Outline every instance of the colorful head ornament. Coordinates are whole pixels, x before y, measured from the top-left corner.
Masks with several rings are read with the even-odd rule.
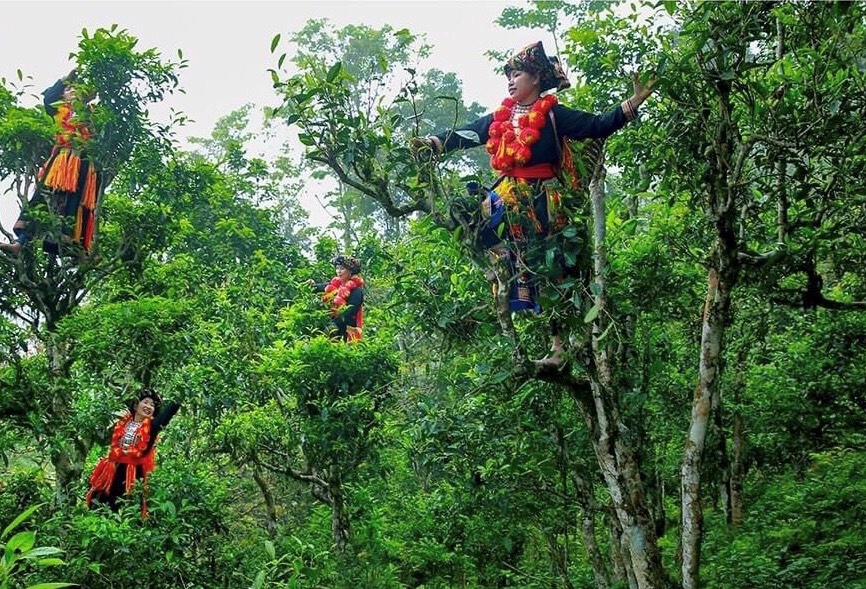
[[[563,90],[569,88],[570,84],[557,57],[548,57],[541,41],[539,41],[525,47],[519,51],[507,61],[504,67],[505,75],[510,76],[511,72],[516,70],[539,75],[541,92],[552,89]]]
[[[361,263],[359,259],[355,257],[342,255],[339,255],[331,260],[335,266],[340,266],[350,271],[353,275],[361,272]]]

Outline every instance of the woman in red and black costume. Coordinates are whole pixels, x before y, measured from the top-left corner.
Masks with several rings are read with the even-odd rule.
[[[336,335],[346,342],[360,341],[362,337],[363,320],[364,280],[360,275],[361,269],[361,262],[356,257],[340,255],[331,260],[335,267],[335,277],[326,283],[312,283],[318,291],[323,293],[322,300],[329,307],[331,315],[331,321],[335,328]]]
[[[493,188],[498,202],[493,203],[490,196],[482,203],[483,215],[489,219],[493,206],[504,205],[505,230],[494,234],[502,239],[502,243],[484,243],[496,255],[508,255],[512,272],[509,298],[511,311],[527,310],[541,312],[537,301],[537,282],[527,264],[526,248],[529,241],[545,237],[550,232],[549,196],[542,183],[555,177],[561,158],[563,139],[606,138],[636,118],[638,108],[651,93],[655,79],[643,85],[635,75],[633,95],[608,113],[597,115],[563,106],[550,91],[566,89],[570,86],[557,57],[548,57],[540,41],[521,49],[504,66],[509,95],[495,111],[457,130],[412,140],[412,149],[417,153],[423,149],[431,150],[434,155],[484,145],[491,156],[491,167],[501,174]],[[564,361],[559,328],[551,322],[552,342],[551,354],[539,362],[543,364],[561,365]]]
[[[147,517],[147,508],[146,501],[148,476],[155,469],[155,445],[159,434],[174,416],[180,407],[179,403],[167,402],[163,407],[158,393],[146,387],[140,394],[137,400],[129,403],[129,411],[114,427],[108,454],[98,462],[90,478],[90,487],[85,498],[86,506],[91,507],[93,501],[107,503],[113,511],[117,511],[119,507],[117,500],[120,496],[131,493],[136,480],[143,480],[143,492],[141,506],[142,517]]]
[[[92,93],[79,97],[73,84],[77,78],[77,70],[73,69],[70,73],[43,92],[43,100],[46,112],[54,118],[57,129],[54,146],[49,157],[38,172],[36,190],[27,207],[47,205],[49,210],[63,219],[64,238],[82,246],[85,251],[90,251],[94,235],[97,195],[101,174],[87,154],[86,147],[93,134],[87,118],[89,110],[85,108],[96,96]],[[28,228],[29,223],[24,210],[13,228],[16,238],[12,243],[0,244],[0,249],[16,255],[32,236]],[[58,253],[57,242],[49,238],[44,241],[45,250],[51,253]]]

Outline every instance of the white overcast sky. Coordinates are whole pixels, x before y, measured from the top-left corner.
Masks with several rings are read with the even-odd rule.
[[[326,18],[338,27],[350,24],[362,24],[377,28],[386,24],[426,35],[434,50],[430,59],[422,65],[455,72],[462,81],[465,98],[492,108],[505,96],[505,78],[484,55],[484,51],[516,49],[540,39],[551,52],[554,40],[545,31],[506,31],[493,24],[506,6],[526,6],[523,2],[496,0],[421,0],[387,1],[349,0],[180,2],[168,1],[30,2],[0,2],[0,77],[17,80],[17,69],[32,78],[33,93],[39,93],[72,68],[69,53],[76,50],[82,29],[92,30],[116,24],[140,40],[139,48],[157,48],[166,58],[175,59],[179,48],[190,64],[181,73],[181,85],[187,93],[170,96],[163,107],[182,111],[196,121],[178,132],[180,136],[208,136],[216,120],[248,102],[260,106],[277,104],[267,69],[276,67],[277,55],[270,52],[271,39],[280,32],[284,39],[311,18]],[[0,195],[0,222],[8,228],[18,211],[17,198],[10,193]]]

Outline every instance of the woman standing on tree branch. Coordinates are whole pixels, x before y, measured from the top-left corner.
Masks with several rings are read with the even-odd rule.
[[[49,157],[38,172],[36,190],[27,207],[47,206],[49,212],[61,218],[61,241],[68,240],[81,245],[86,252],[90,250],[94,234],[97,193],[101,175],[87,153],[86,146],[92,136],[87,105],[97,96],[91,91],[80,96],[73,84],[77,81],[78,72],[74,68],[70,73],[42,93],[46,113],[53,117],[57,128],[54,146]],[[27,220],[28,210],[23,210],[13,228],[16,238],[13,242],[0,244],[0,250],[16,255],[32,237],[34,220]],[[57,238],[46,238],[44,245],[47,252],[58,253]]]
[[[636,118],[638,108],[651,93],[655,80],[642,84],[635,75],[633,95],[608,113],[596,115],[562,106],[551,91],[570,87],[557,57],[548,57],[540,41],[519,50],[504,66],[509,95],[495,111],[457,130],[412,140],[411,147],[416,154],[425,150],[436,156],[455,150],[484,145],[490,154],[491,167],[501,175],[494,186],[495,195],[487,197],[482,204],[483,215],[489,219],[495,208],[504,207],[504,227],[496,228],[495,244],[486,243],[493,255],[507,260],[510,271],[509,307],[511,311],[527,310],[541,312],[536,300],[538,285],[535,276],[540,261],[530,254],[530,246],[547,237],[551,228],[551,209],[548,199],[557,197],[545,189],[544,182],[555,177],[562,158],[564,139],[606,138]],[[538,363],[560,367],[565,361],[558,325],[551,320],[552,343],[550,354]]]

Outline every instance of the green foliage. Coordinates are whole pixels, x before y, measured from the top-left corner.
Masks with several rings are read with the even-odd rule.
[[[394,314],[401,313],[404,332],[408,330],[416,332],[418,337],[428,337],[440,332],[447,341],[464,341],[479,334],[494,335],[490,325],[496,322],[489,304],[490,286],[479,269],[463,257],[459,245],[447,231],[435,229],[427,218],[413,224],[411,234],[394,249],[394,260],[382,274],[391,276],[393,281],[390,292],[389,311]]]
[[[271,385],[272,389],[284,405],[289,399],[286,394],[292,392],[291,405],[296,404],[301,419],[304,442],[304,454],[309,462],[320,467],[336,466],[349,467],[359,464],[369,453],[368,434],[380,417],[380,412],[390,395],[389,386],[395,377],[397,366],[393,354],[385,342],[365,342],[349,345],[319,337],[287,347],[280,342],[264,353],[261,368]]]
[[[0,120],[0,179],[5,179],[11,176],[34,176],[37,168],[50,152],[54,130],[50,119],[42,112],[18,106],[13,104],[4,108],[0,106],[1,116]]]
[[[111,377],[118,375],[121,382],[125,381],[123,371],[132,367],[135,373],[130,375],[134,381],[149,384],[153,380],[155,367],[162,365],[171,366],[173,357],[176,363],[189,353],[184,346],[192,317],[192,311],[185,302],[158,297],[102,305],[97,308],[84,309],[64,321],[60,328],[60,335],[71,344],[70,357],[80,361],[83,367],[93,372],[104,371]]]
[[[158,468],[150,478],[147,499],[149,518],[143,521],[139,514],[140,487],[116,514],[101,506],[93,511],[78,510],[58,517],[50,527],[68,546],[70,578],[83,586],[139,585],[150,587],[170,586],[184,582],[202,588],[217,583],[228,584],[245,572],[245,567],[237,565],[240,555],[257,540],[254,534],[243,533],[236,537],[233,523],[227,518],[229,501],[227,482],[202,461],[192,462],[172,451],[181,447],[167,440],[161,446]]]
[[[706,541],[705,583],[709,586],[721,586],[734,588],[786,586],[807,589],[836,589],[866,586],[864,532],[864,503],[858,499],[864,494],[862,472],[866,459],[861,451],[834,451],[814,455],[807,469],[801,474],[791,473],[757,478],[746,492],[755,499],[746,522],[739,530],[727,530],[714,516]]]
[[[862,434],[855,425],[863,405],[863,385],[865,376],[860,368],[862,350],[859,344],[864,339],[864,325],[862,316],[835,316],[823,311],[815,311],[796,317],[774,313],[768,319],[772,321],[784,321],[762,343],[750,363],[746,391],[748,402],[747,420],[754,433],[750,456],[759,469],[772,469],[779,465],[779,459],[783,457],[783,464],[792,465],[799,469],[807,468],[814,452],[826,452],[839,447],[860,447],[863,442]],[[821,355],[815,355],[815,350],[822,350]]]
[[[317,20],[292,36],[300,52],[280,54],[281,35],[273,39],[275,86],[283,103],[276,114],[298,127],[316,177],[337,181],[338,237],[306,242],[306,233],[286,227],[302,170],[290,162],[249,156],[251,107],[227,115],[194,154],[167,152],[168,130],[150,125],[142,109],[171,90],[184,63],[166,63],[117,28],[85,36],[77,54],[82,86],[99,86],[100,153],[118,174],[105,198],[99,238],[106,264],[93,275],[61,262],[75,288],[48,291],[73,304],[49,322],[0,322],[0,520],[11,521],[26,505],[49,501],[62,477],[79,499],[124,398],[147,381],[184,408],[159,439],[158,467],[148,481],[149,520],[139,518],[140,485],[117,513],[60,503],[40,523],[39,535],[68,556],[64,577],[83,586],[414,588],[595,586],[586,532],[594,533],[610,587],[626,586],[610,559],[618,545],[606,483],[595,452],[597,426],[563,383],[515,377],[512,342],[499,331],[480,252],[469,250],[461,230],[445,230],[461,184],[486,162],[483,152],[438,171],[412,160],[405,137],[450,127],[482,112],[480,105],[463,105],[461,82],[448,72],[418,72],[413,60],[427,49],[411,32],[352,25],[341,30]],[[588,270],[593,262],[586,200],[567,202],[573,225],[537,252],[550,285],[543,304],[569,323],[572,347],[583,346],[597,321],[609,326],[597,339],[609,355],[619,415],[613,435],[623,461],[632,450],[669,574],[676,578],[682,448],[698,366],[701,315],[717,229],[713,206],[737,212],[729,233],[744,265],[724,343],[719,439],[710,440],[705,459],[705,520],[703,583],[709,587],[860,587],[863,583],[862,424],[866,330],[858,311],[864,298],[862,214],[862,7],[852,3],[655,3],[643,15],[597,3],[542,2],[507,9],[500,20],[508,28],[530,25],[555,32],[575,86],[561,101],[591,111],[606,110],[626,96],[629,69],[658,70],[664,79],[641,117],[606,143],[605,308],[591,300],[600,293],[585,271],[556,283],[553,260]],[[307,280],[326,281],[334,272],[329,260],[343,250],[362,258],[367,286],[365,341],[350,345],[320,337],[329,315]],[[53,129],[39,110],[17,107],[18,89],[0,88],[0,169],[7,177],[32,175]],[[742,418],[746,521],[729,527],[716,494],[732,451],[734,415]],[[514,318],[517,335],[534,351],[547,347],[546,316]],[[33,317],[11,281],[0,281],[0,306],[19,319]],[[14,585],[43,582],[46,573],[17,558]],[[593,378],[600,366],[579,362],[564,377]],[[785,28],[785,52],[775,57],[776,25]],[[288,61],[301,68],[294,76],[279,71]],[[350,531],[343,546],[334,524]],[[593,389],[598,406],[612,399]]]
[[[284,77],[281,71],[271,70],[274,85],[283,101],[275,113],[299,130],[298,139],[304,145],[307,161],[336,173],[339,186],[332,200],[341,217],[335,224],[347,245],[356,240],[356,231],[378,230],[389,240],[397,239],[405,228],[400,222],[415,211],[430,209],[422,189],[427,182],[418,177],[418,165],[413,159],[406,143],[409,110],[407,103],[418,88],[415,61],[429,50],[423,41],[406,31],[395,31],[388,25],[377,31],[364,26],[348,26],[336,31],[326,21],[312,21],[292,38],[302,48],[294,60],[303,72]],[[454,79],[442,78],[443,93],[453,90]],[[400,80],[404,69],[413,80],[404,83]]]
[[[77,53],[73,54],[79,65],[79,85],[83,95],[94,92],[100,97],[92,115],[96,134],[88,145],[88,150],[96,160],[100,169],[107,171],[113,176],[136,149],[142,149],[156,141],[167,141],[170,127],[161,127],[150,122],[147,115],[147,105],[160,101],[179,85],[178,71],[187,66],[184,59],[177,63],[164,62],[156,49],[137,50],[138,39],[114,25],[109,29],[99,28],[91,34],[84,29]]]
[[[36,546],[36,531],[22,531],[12,534],[21,524],[28,520],[41,505],[35,505],[27,509],[6,525],[0,535],[0,549],[3,553],[0,559],[0,589],[9,589],[18,577],[20,578],[25,566],[30,565],[38,567],[51,567],[65,564],[57,555],[63,552],[59,548],[48,546]],[[75,586],[71,583],[57,582],[31,584],[26,589],[58,589]]]

